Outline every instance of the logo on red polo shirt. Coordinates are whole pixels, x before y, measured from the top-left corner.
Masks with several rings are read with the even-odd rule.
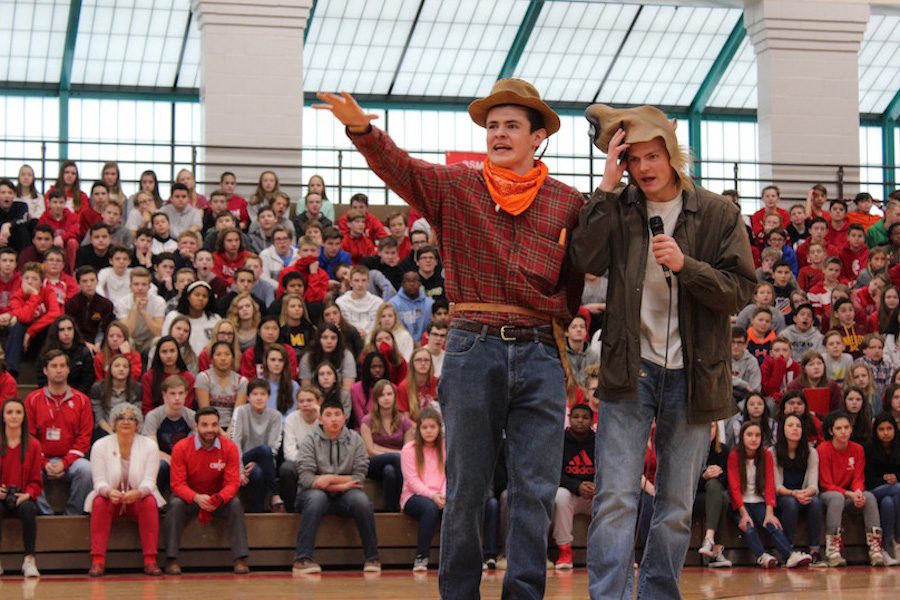
[[[221,460],[217,460],[219,461],[212,462],[209,464],[209,468],[216,471],[222,471],[226,468],[226,463]]]
[[[852,457],[849,457],[847,471],[851,471],[855,470],[855,457],[850,456]]]

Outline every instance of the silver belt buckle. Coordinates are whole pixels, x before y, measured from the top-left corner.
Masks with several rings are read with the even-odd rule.
[[[518,339],[515,337],[507,336],[506,331],[515,327],[510,325],[509,325],[505,325],[500,328],[500,336],[501,340],[508,342],[513,342]]]

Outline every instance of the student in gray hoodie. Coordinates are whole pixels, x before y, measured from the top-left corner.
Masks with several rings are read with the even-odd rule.
[[[380,566],[373,505],[361,488],[368,469],[369,459],[365,444],[359,434],[345,427],[346,417],[340,400],[326,400],[321,407],[319,424],[300,446],[297,464],[298,482],[297,511],[303,515],[298,533],[293,571],[305,574],[321,572],[321,567],[312,560],[317,530],[325,513],[352,517],[356,523],[365,553],[364,572],[380,572]]]
[[[797,306],[794,312],[793,324],[782,331],[781,335],[790,339],[793,359],[799,362],[807,351],[814,350],[820,353],[824,353],[824,336],[815,324],[815,315],[813,306],[809,303],[804,303]]]
[[[732,384],[735,391],[742,398],[751,392],[761,392],[761,373],[758,360],[747,350],[748,335],[746,329],[736,326],[732,327],[731,344],[732,370]]]

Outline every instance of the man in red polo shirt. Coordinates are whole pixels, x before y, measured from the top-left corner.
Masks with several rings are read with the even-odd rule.
[[[39,440],[46,460],[43,469],[44,480],[61,479],[69,481],[69,495],[64,514],[69,515],[81,515],[84,511],[85,500],[93,486],[90,464],[86,457],[89,451],[94,422],[91,402],[83,393],[69,387],[67,380],[69,373],[69,357],[61,350],[50,350],[44,356],[44,373],[47,378],[47,386],[32,392],[26,397],[25,403],[30,434]],[[38,508],[41,514],[54,514],[43,493],[37,500]]]
[[[373,171],[411,207],[421,212],[436,232],[445,269],[447,297],[455,303],[439,387],[447,433],[447,503],[443,515],[440,567],[441,598],[478,598],[482,567],[480,515],[501,439],[505,430],[510,481],[510,523],[503,597],[542,598],[546,579],[546,546],[551,510],[559,480],[565,407],[564,373],[552,322],[568,322],[580,299],[583,277],[571,276],[565,261],[567,243],[585,200],[576,190],[548,176],[548,167],[534,156],[546,138],[559,130],[560,120],[531,84],[515,78],[496,81],[490,95],[469,105],[469,113],[475,123],[486,129],[487,158],[481,171],[462,164],[443,166],[412,158],[380,130],[370,125],[375,116],[364,112],[349,94],[319,94],[322,109],[330,110],[347,128],[348,134]]]
[[[196,432],[176,444],[172,449],[170,465],[172,495],[165,521],[167,561],[164,572],[169,575],[181,575],[181,569],[177,562],[182,531],[189,518],[197,517],[203,525],[215,517],[227,519],[232,553],[235,557],[233,569],[235,574],[245,574],[249,572],[246,560],[249,552],[243,508],[237,495],[240,485],[241,461],[236,445],[222,434],[219,428],[219,416],[216,408],[207,406],[196,411]]]

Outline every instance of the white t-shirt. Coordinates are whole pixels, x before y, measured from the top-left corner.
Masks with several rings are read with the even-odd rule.
[[[98,274],[98,293],[103,296],[109,299],[116,299],[122,297],[131,293],[130,284],[130,273],[131,269],[127,268],[123,276],[116,275],[112,267],[107,267],[100,270]]]
[[[189,318],[191,325],[191,332],[189,340],[190,345],[196,356],[199,356],[210,341],[213,327],[221,318],[218,314],[214,314],[210,317],[205,314],[199,318]],[[167,314],[163,324],[162,331],[164,335],[168,332],[172,322],[176,317],[181,314],[176,311],[172,311]]]
[[[672,273],[671,306],[669,302],[670,294],[662,267],[657,263],[652,251],[652,244],[648,243],[647,255],[640,312],[641,358],[670,369],[679,369],[683,367],[683,358],[678,315],[678,278]],[[665,235],[672,236],[683,205],[680,191],[677,197],[667,202],[646,202],[648,217],[659,216],[663,222]],[[671,323],[668,331],[666,331],[667,322]],[[667,319],[671,309],[671,320]]]
[[[369,292],[361,299],[353,298],[352,292],[348,292],[338,298],[335,302],[341,311],[344,319],[352,326],[358,329],[361,328],[367,333],[371,331],[374,327],[378,309],[384,301],[379,297]]]

